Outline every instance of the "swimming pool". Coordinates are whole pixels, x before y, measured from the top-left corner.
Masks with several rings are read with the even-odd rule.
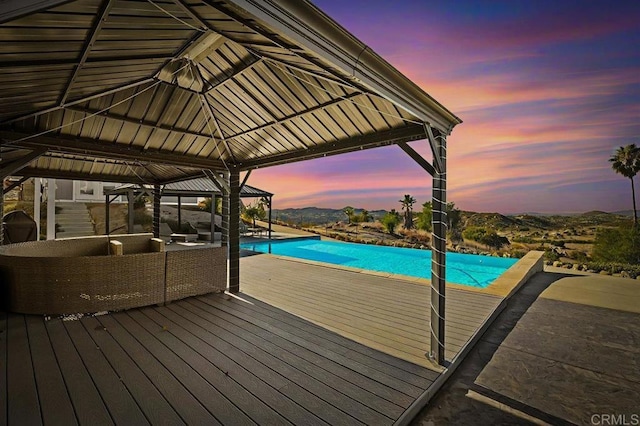
[[[431,279],[431,251],[424,250],[328,241],[321,241],[320,239],[300,238],[291,240],[264,242],[243,243],[240,248],[257,252],[268,253],[381,272],[385,272]],[[517,259],[455,253],[447,253],[447,282],[461,284],[481,288],[486,287],[515,263]]]

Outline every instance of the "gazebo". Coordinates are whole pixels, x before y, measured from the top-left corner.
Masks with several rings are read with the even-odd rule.
[[[216,199],[223,197],[222,192],[213,183],[210,179],[206,177],[174,182],[165,185],[161,188],[158,199],[153,199],[154,207],[153,226],[154,234],[159,235],[160,219],[159,211],[155,207],[160,205],[163,196],[177,197],[178,227],[182,222],[181,214],[182,210],[182,197],[211,197],[211,241],[214,242],[215,228]],[[153,195],[153,188],[149,186],[130,184],[111,189],[104,190],[105,200],[105,234],[110,234],[110,204],[120,196],[126,197],[128,205],[128,222],[127,229],[128,233],[134,233],[133,212],[134,198],[143,194]],[[244,181],[240,188],[240,198],[259,198],[265,200],[268,211],[268,238],[271,239],[272,233],[272,207],[274,194],[252,186],[246,185]]]
[[[302,0],[172,0],[152,1],[116,0],[7,0],[0,4],[1,73],[0,92],[0,175],[89,180],[149,185],[158,199],[163,186],[205,174],[223,195],[223,243],[228,249],[228,291],[239,292],[239,228],[241,173],[249,174],[254,169],[389,145],[398,145],[432,176],[433,198],[433,233],[431,327],[431,355],[439,364],[444,362],[446,214],[446,138],[461,120],[310,2]],[[407,142],[426,140],[433,159],[424,159]]]

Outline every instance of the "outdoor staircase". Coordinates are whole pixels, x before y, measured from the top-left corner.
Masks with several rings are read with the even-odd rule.
[[[88,209],[84,203],[66,202],[57,202],[56,207],[60,208],[60,212],[56,214],[55,222],[58,227],[58,232],[56,232],[56,238],[64,238],[86,236],[95,235],[94,227]]]

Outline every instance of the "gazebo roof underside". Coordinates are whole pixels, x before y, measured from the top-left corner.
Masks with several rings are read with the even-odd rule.
[[[427,131],[447,135],[460,120],[309,2],[298,0],[237,0],[215,1],[181,0],[76,0],[9,0],[0,7],[0,137],[3,172],[15,175],[135,183],[166,183],[202,176],[202,170],[222,171],[228,169],[247,170],[367,148],[426,138]]]

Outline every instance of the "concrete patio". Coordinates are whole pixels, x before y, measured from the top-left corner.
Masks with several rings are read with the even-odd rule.
[[[640,293],[640,281],[606,276],[568,274],[566,270],[549,267],[544,274],[538,274],[510,300],[507,308],[501,313],[440,393],[413,423],[422,425],[441,424],[555,424],[604,424],[607,414],[630,423],[640,420]]]

